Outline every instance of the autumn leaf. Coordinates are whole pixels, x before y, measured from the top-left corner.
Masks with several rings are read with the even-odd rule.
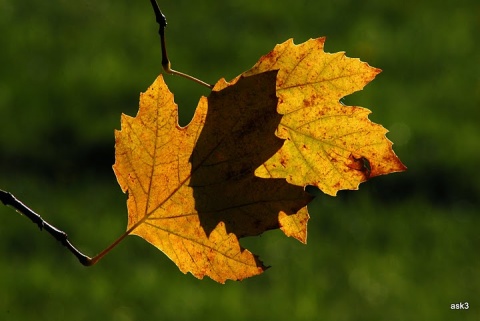
[[[239,77],[230,83],[220,80],[207,98],[202,97],[190,124],[182,129],[178,124],[177,106],[161,75],[141,97],[139,112],[135,118],[122,115],[121,130],[116,132],[116,159],[114,170],[122,190],[129,193],[127,234],[140,236],[165,253],[184,273],[189,272],[199,278],[206,275],[222,284],[226,279],[238,280],[261,273],[266,268],[256,256],[241,247],[238,241],[241,237],[258,235],[266,230],[280,228],[288,235],[305,242],[308,214],[305,206],[312,198],[303,188],[289,184],[283,179],[268,179],[256,177],[253,171],[271,157],[281,148],[283,141],[274,135],[281,117],[277,112],[276,75],[276,71],[246,77]]]
[[[239,280],[262,273],[267,268],[257,256],[242,247],[239,241],[243,237],[259,235],[268,230],[280,229],[287,235],[306,244],[308,215],[307,204],[314,198],[304,190],[307,185],[315,185],[327,194],[334,195],[341,189],[357,189],[360,183],[373,177],[407,169],[392,151],[392,143],[386,137],[387,129],[368,120],[369,110],[361,107],[345,106],[339,101],[343,97],[361,89],[381,71],[357,59],[347,58],[343,52],[331,54],[323,52],[325,38],[312,39],[297,46],[290,40],[278,45],[249,70],[228,83],[223,78],[213,86],[187,74],[172,69],[165,46],[166,19],[155,0],[151,0],[159,28],[162,51],[162,66],[165,72],[189,79],[212,90],[208,98],[201,97],[193,118],[189,125],[183,128],[178,125],[178,110],[171,93],[160,75],[141,97],[137,117],[122,115],[121,130],[115,132],[115,162],[113,168],[121,189],[127,193],[128,222],[126,231],[110,245],[94,257],[85,256],[71,244],[65,233],[47,222],[9,193],[0,190],[0,200],[4,205],[11,206],[59,241],[86,266],[94,265],[130,234],[140,236],[163,252],[185,273],[189,272],[198,278],[209,277],[216,281]]]
[[[271,70],[278,70],[277,83],[277,94],[279,98],[278,111],[283,116],[276,132],[277,136],[286,140],[281,149],[271,158],[256,170],[255,174],[261,177],[286,178],[289,183],[301,186],[316,185],[324,192],[335,196],[338,190],[347,189],[357,189],[359,184],[369,178],[407,169],[392,151],[392,144],[385,136],[387,130],[381,126],[371,122],[368,118],[369,110],[361,107],[344,106],[340,101],[341,98],[361,89],[381,71],[357,59],[347,58],[343,52],[331,54],[323,52],[325,38],[317,38],[296,46],[291,39],[278,45],[268,54],[262,57],[252,69],[245,72],[245,76],[256,74]]]
[[[141,98],[139,111],[136,117],[122,116],[122,129],[116,132],[116,160],[114,169],[123,192],[129,192],[127,235],[138,235],[157,247],[173,260],[184,273],[189,272],[201,279],[206,275],[219,282],[224,282],[228,279],[239,280],[261,273],[266,268],[257,256],[242,248],[238,240],[243,237],[259,235],[267,230],[279,228],[287,235],[306,243],[308,213],[306,205],[312,197],[303,190],[305,185],[315,185],[328,194],[335,195],[340,189],[357,189],[360,183],[372,177],[406,169],[392,150],[392,144],[385,136],[387,130],[368,119],[369,110],[361,107],[344,106],[339,99],[361,89],[381,71],[359,60],[345,57],[344,53],[328,54],[323,51],[324,37],[296,46],[291,40],[277,46],[251,69],[228,83],[222,79],[216,84],[208,98],[202,97],[190,124],[182,129],[178,124],[177,106],[161,75]]]

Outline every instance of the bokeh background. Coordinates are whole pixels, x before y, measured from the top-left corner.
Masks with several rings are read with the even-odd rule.
[[[128,237],[96,266],[87,269],[43,231],[7,207],[0,207],[0,320],[383,320],[480,320],[480,200],[480,39],[480,2],[473,0],[434,0],[372,1],[337,0],[257,1],[252,0],[159,1],[169,23],[167,31],[169,55],[175,68],[212,83],[223,76],[229,80],[249,68],[275,45],[293,37],[296,43],[327,35],[326,52],[346,51],[349,57],[358,57],[383,71],[366,89],[344,99],[346,104],[371,108],[371,119],[387,127],[396,152],[409,169],[404,173],[376,178],[362,185],[359,191],[341,191],[337,197],[319,195],[310,207],[309,238],[306,246],[275,231],[242,242],[273,267],[259,277],[223,285],[182,274],[168,258],[138,237]],[[99,252],[123,232],[126,225],[126,198],[118,188],[111,166],[114,161],[114,129],[119,129],[121,113],[136,115],[139,96],[161,71],[157,27],[149,1],[78,0],[21,1],[0,0],[0,188],[12,192],[51,223],[67,232],[73,243],[90,256]],[[188,123],[200,95],[208,95],[206,88],[169,75],[166,81],[176,97],[183,126]],[[450,304],[468,302],[470,310],[453,311]]]

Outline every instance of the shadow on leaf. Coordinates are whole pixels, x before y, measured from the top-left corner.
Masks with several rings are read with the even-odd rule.
[[[279,228],[279,213],[283,212],[288,215],[295,214],[311,200],[311,196],[301,187],[288,184],[285,179],[269,179],[259,178],[254,175],[255,169],[265,162],[282,147],[283,141],[275,136],[275,131],[282,117],[277,113],[276,80],[276,70],[248,77],[239,77],[237,84],[218,90],[217,86],[208,97],[208,111],[204,126],[194,148],[190,161],[192,165],[192,172],[190,181],[200,222],[208,236],[220,222],[224,222],[227,232],[236,234],[237,238],[258,235],[267,230]]]

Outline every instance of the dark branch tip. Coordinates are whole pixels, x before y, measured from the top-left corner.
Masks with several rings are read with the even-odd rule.
[[[163,30],[167,25],[166,17],[165,16],[161,11],[156,0],[150,0],[151,3],[156,17],[156,21],[160,26]]]

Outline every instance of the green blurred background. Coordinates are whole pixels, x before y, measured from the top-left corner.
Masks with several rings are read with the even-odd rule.
[[[359,191],[341,191],[337,197],[319,195],[310,207],[308,246],[273,231],[242,242],[273,267],[261,276],[224,285],[182,274],[168,258],[138,237],[129,237],[94,267],[86,268],[49,236],[7,207],[0,207],[0,320],[413,320],[480,320],[480,236],[479,229],[480,161],[480,4],[477,0],[329,1],[180,0],[159,2],[169,21],[167,32],[169,55],[175,68],[212,83],[222,77],[230,79],[251,67],[259,57],[290,37],[298,43],[320,36],[327,36],[326,52],[343,51],[384,70],[366,89],[344,99],[346,104],[364,106],[374,111],[370,118],[388,128],[397,154],[408,167],[408,172],[376,178],[362,185]],[[121,113],[136,115],[139,96],[160,72],[160,47],[153,13],[149,1],[37,0],[24,1],[0,0],[0,188],[10,191],[49,221],[67,232],[73,243],[90,256],[99,252],[123,232],[127,223],[125,200],[110,169],[114,161],[113,130],[119,128]],[[200,95],[208,95],[206,88],[168,75],[166,80],[180,106],[182,125],[187,124]],[[469,302],[470,310],[456,311],[449,309],[452,303]]]

